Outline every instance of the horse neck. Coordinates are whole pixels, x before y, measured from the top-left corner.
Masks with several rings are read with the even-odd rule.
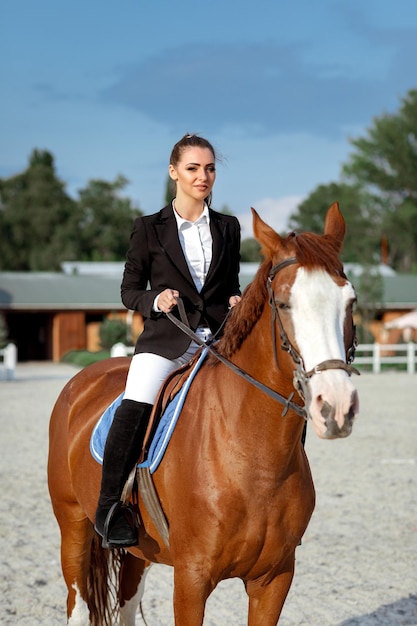
[[[261,390],[257,389],[242,379],[239,383],[244,398],[241,408],[245,413],[244,422],[249,440],[256,441],[261,445],[265,454],[269,451],[277,462],[281,462],[277,453],[279,449],[290,450],[301,437],[304,421],[290,410],[286,416],[282,416],[284,406]],[[269,307],[266,307],[250,334],[244,341],[239,350],[233,357],[233,362],[257,380],[287,398],[294,391],[293,382],[294,363],[288,353],[282,351],[278,342],[277,349],[278,367],[275,359]],[[243,420],[240,412],[236,417],[241,427]]]
[[[288,353],[281,350],[279,331],[275,326],[275,339],[276,347],[274,351],[274,336],[271,321],[271,310],[266,304],[263,311],[249,335],[242,343],[240,348],[232,360],[259,381],[281,393],[282,390],[293,392],[293,379],[294,363]]]

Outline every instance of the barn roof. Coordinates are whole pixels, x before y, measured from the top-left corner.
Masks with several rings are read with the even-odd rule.
[[[0,273],[0,309],[27,310],[54,310],[58,309],[73,310],[107,310],[112,309],[119,310],[125,310],[120,297],[120,276],[91,276],[69,275],[61,273],[30,272],[26,273],[13,272]]]
[[[409,309],[417,306],[417,274],[397,274],[394,276],[386,276],[382,277],[383,289],[383,300],[382,304],[384,308],[388,308]]]
[[[66,272],[0,272],[0,310],[125,310],[120,297],[120,286],[123,269],[123,263],[109,265],[106,272],[104,267],[93,263],[89,274],[87,264],[72,264],[66,267]],[[409,310],[417,307],[417,275],[398,274],[382,276],[383,290],[383,298],[381,308],[392,308]],[[242,291],[255,275],[258,264],[254,263],[242,263],[240,278]]]

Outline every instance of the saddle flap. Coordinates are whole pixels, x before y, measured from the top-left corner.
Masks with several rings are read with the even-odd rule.
[[[166,378],[159,391],[153,407],[146,432],[140,457],[138,462],[141,463],[145,460],[151,441],[160,420],[167,406],[181,389],[191,374],[196,363],[201,355],[202,349],[199,349],[187,363],[175,370]]]

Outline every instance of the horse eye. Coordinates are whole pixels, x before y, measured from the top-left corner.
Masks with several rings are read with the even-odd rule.
[[[282,311],[286,311],[290,310],[290,308],[289,304],[286,303],[281,301],[275,301],[275,303],[278,309]]]

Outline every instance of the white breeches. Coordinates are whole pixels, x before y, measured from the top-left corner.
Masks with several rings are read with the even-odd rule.
[[[192,341],[184,354],[177,358],[172,360],[163,357],[152,353],[141,353],[133,355],[126,382],[124,399],[128,399],[149,404],[154,404],[158,392],[163,382],[172,371],[180,367],[189,361],[198,349],[200,345]],[[203,341],[208,341],[212,336],[209,329],[198,328],[195,332]]]

